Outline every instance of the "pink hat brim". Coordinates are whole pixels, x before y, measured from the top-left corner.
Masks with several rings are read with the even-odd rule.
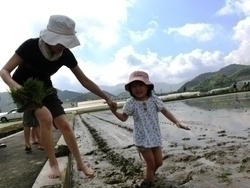
[[[125,86],[125,90],[128,91],[129,91],[129,84],[130,84],[135,81],[140,81],[144,83],[144,84],[149,86],[150,84],[154,89],[154,86],[149,80],[145,79],[142,77],[134,77],[133,79],[129,80],[129,81]]]

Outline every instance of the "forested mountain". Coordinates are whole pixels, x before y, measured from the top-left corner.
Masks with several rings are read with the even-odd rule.
[[[220,69],[219,71],[213,72],[204,73],[194,78],[190,81],[177,84],[170,84],[163,82],[158,82],[154,83],[155,87],[155,91],[158,93],[163,93],[174,92],[178,90],[179,92],[183,92],[185,86],[187,91],[207,91],[218,88],[227,87],[231,85],[236,81],[250,80],[250,66],[246,65],[232,64]],[[68,101],[71,102],[77,102],[89,100],[99,99],[99,97],[90,92],[77,92],[65,90],[63,91],[57,89],[59,98],[64,102]],[[107,86],[106,89],[109,90],[102,89],[108,96],[115,98],[125,98],[129,96],[129,93],[124,90],[124,84],[119,84],[116,86]],[[0,111],[5,112],[16,107],[7,91],[2,93],[0,93]],[[100,88],[105,88],[104,86]]]
[[[247,80],[250,80],[250,66],[248,65],[232,64],[222,68],[218,71],[214,72],[210,72],[202,74],[187,82],[178,90],[179,92],[184,91],[185,86],[187,91],[208,91],[214,89],[226,87],[232,86],[231,85],[235,82]]]

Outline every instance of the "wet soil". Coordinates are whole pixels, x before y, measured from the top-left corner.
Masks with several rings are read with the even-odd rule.
[[[170,122],[163,115],[159,114],[163,145],[163,165],[157,171],[155,187],[163,188],[174,187],[182,188],[186,187],[191,188],[222,188],[226,187],[233,188],[237,187],[246,188],[250,186],[250,130],[249,115],[250,97],[249,93],[243,93],[234,95],[213,97],[176,102],[166,102],[165,105],[176,117],[191,128],[191,131],[180,130]],[[145,162],[141,160],[133,144],[133,121],[131,117],[127,122],[120,122],[110,111],[103,111],[77,115],[75,119],[74,129],[82,156],[85,160],[95,171],[95,177],[91,179],[82,176],[76,169],[76,165],[74,161],[72,167],[72,187],[75,188],[85,187],[98,188],[102,187],[109,188],[117,187],[122,188],[127,188],[134,187],[142,181],[145,173]]]

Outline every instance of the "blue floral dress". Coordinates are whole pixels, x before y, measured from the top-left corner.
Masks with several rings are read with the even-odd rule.
[[[160,129],[159,122],[158,112],[162,110],[164,108],[164,104],[162,100],[157,97],[156,95],[152,95],[147,101],[138,101],[134,98],[132,97],[127,100],[123,108],[123,112],[129,116],[132,116],[134,121],[134,127],[133,134],[134,142],[136,146],[141,146],[146,148],[150,148],[157,147],[162,145],[161,137],[161,133]]]

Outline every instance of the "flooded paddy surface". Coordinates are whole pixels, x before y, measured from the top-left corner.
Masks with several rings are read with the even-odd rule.
[[[210,188],[214,187],[219,188],[227,187],[234,188],[238,187],[243,188],[250,187],[250,148],[249,144],[250,140],[250,93],[239,93],[230,95],[202,98],[183,101],[167,102],[165,104],[166,108],[172,112],[179,120],[190,127],[192,131],[187,131],[179,129],[161,114],[159,114],[163,145],[163,166],[158,169],[156,177],[156,187],[166,188],[171,187]],[[76,188],[81,187],[89,187],[98,188],[102,187],[113,188],[113,187],[126,188],[134,187],[142,181],[145,168],[145,163],[140,158],[136,149],[133,145],[133,121],[131,117],[125,122],[121,122],[109,111],[102,111],[77,115],[75,119],[74,129],[82,156],[95,171],[96,176],[92,179],[84,178],[76,169],[76,165],[73,159],[72,187]]]

